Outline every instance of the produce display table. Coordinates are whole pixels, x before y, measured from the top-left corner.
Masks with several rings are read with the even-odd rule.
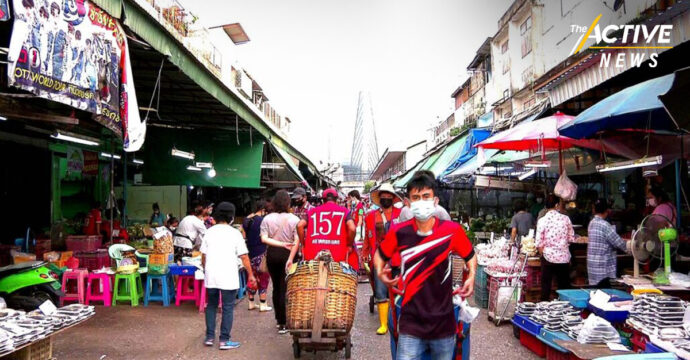
[[[19,360],[48,360],[53,358],[52,354],[53,336],[54,336],[73,327],[77,326],[89,320],[91,318],[88,318],[58,330],[41,339],[16,347],[12,352],[0,357],[3,360],[10,360],[14,359]]]

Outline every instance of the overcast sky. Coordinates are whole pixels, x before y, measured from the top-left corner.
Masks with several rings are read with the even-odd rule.
[[[483,41],[497,32],[497,21],[512,1],[506,0],[429,0],[209,0],[199,1],[181,0],[183,4],[198,16],[206,26],[240,22],[252,41],[237,47],[235,56],[260,84],[278,112],[292,119],[291,142],[317,165],[319,160],[327,161],[330,146],[331,161],[348,160],[350,156],[359,90],[371,91],[380,156],[387,147],[406,146],[427,138],[427,130],[437,117],[446,118],[452,111],[451,92],[467,78],[466,67]],[[224,36],[220,30],[214,30],[215,36]]]

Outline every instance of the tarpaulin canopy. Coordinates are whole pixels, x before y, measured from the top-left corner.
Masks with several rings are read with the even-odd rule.
[[[465,138],[462,144],[459,154],[455,157],[454,161],[449,164],[438,177],[442,178],[453,172],[471,159],[474,158],[477,153],[476,144],[488,138],[490,134],[490,130],[486,129],[471,129]]]
[[[260,188],[261,166],[264,146],[262,142],[256,141],[251,144],[246,136],[240,136],[239,146],[235,135],[211,131],[150,128],[142,157],[145,161],[143,180],[146,184],[155,185],[174,185],[217,186],[244,188]],[[211,162],[216,172],[216,177],[209,177],[207,168],[200,171],[187,170],[188,165],[194,165],[195,162]],[[195,154],[195,161],[170,155],[173,148]]]
[[[512,128],[500,132],[477,144],[476,147],[484,149],[509,150],[518,151],[545,151],[563,149],[569,148],[573,146],[596,147],[596,143],[592,145],[590,141],[576,140],[562,135],[559,131],[559,127],[573,120],[575,118],[558,112],[554,115],[528,122],[523,122]]]
[[[427,169],[432,171],[436,177],[441,177],[445,172],[449,166],[451,166],[462,153],[462,150],[467,142],[469,135],[465,135],[453,141],[446,146],[440,153],[439,157],[432,166]]]
[[[674,74],[674,79],[669,91],[664,94],[659,96],[659,98],[672,118],[678,125],[682,129],[686,131],[690,128],[690,103],[689,99],[690,89],[690,67],[678,70]]]
[[[291,173],[292,173],[300,180],[306,182],[306,181],[299,169],[299,166],[295,163],[290,155],[284,150],[279,147],[274,145],[271,142],[271,146],[275,151],[282,159],[285,163],[289,169]]]
[[[675,75],[671,74],[649,80],[624,89],[600,101],[581,113],[571,122],[562,126],[559,130],[562,135],[577,139],[588,138],[602,131],[626,129],[663,132],[675,131],[679,129],[677,125],[665,110],[659,96],[667,93],[673,84]],[[687,92],[684,97],[687,101]]]

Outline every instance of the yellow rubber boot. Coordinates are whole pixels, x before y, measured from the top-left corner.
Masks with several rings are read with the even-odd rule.
[[[388,331],[387,322],[388,324],[388,317],[389,303],[387,302],[384,302],[377,304],[379,317],[380,321],[380,327],[377,331],[378,336],[379,335],[385,335]]]

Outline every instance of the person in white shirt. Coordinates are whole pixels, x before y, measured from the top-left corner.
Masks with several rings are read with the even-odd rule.
[[[206,333],[204,344],[208,346],[213,346],[215,338],[216,316],[219,300],[219,295],[222,300],[222,311],[221,332],[219,337],[221,350],[238,348],[241,343],[232,341],[230,336],[233,320],[233,313],[236,296],[240,285],[239,270],[240,260],[248,275],[248,285],[251,289],[256,287],[256,280],[253,274],[247,248],[242,234],[230,225],[234,219],[235,211],[234,205],[228,202],[222,202],[218,206],[214,215],[216,222],[205,234],[200,250],[202,254],[202,265],[204,269],[206,291],[208,295],[208,303],[205,311]]]
[[[182,257],[187,257],[192,255],[192,251],[196,246],[197,248],[201,245],[203,237],[207,230],[203,220],[205,209],[200,203],[195,203],[193,207],[193,215],[187,215],[180,221],[175,233],[174,240],[174,261],[180,263]]]

